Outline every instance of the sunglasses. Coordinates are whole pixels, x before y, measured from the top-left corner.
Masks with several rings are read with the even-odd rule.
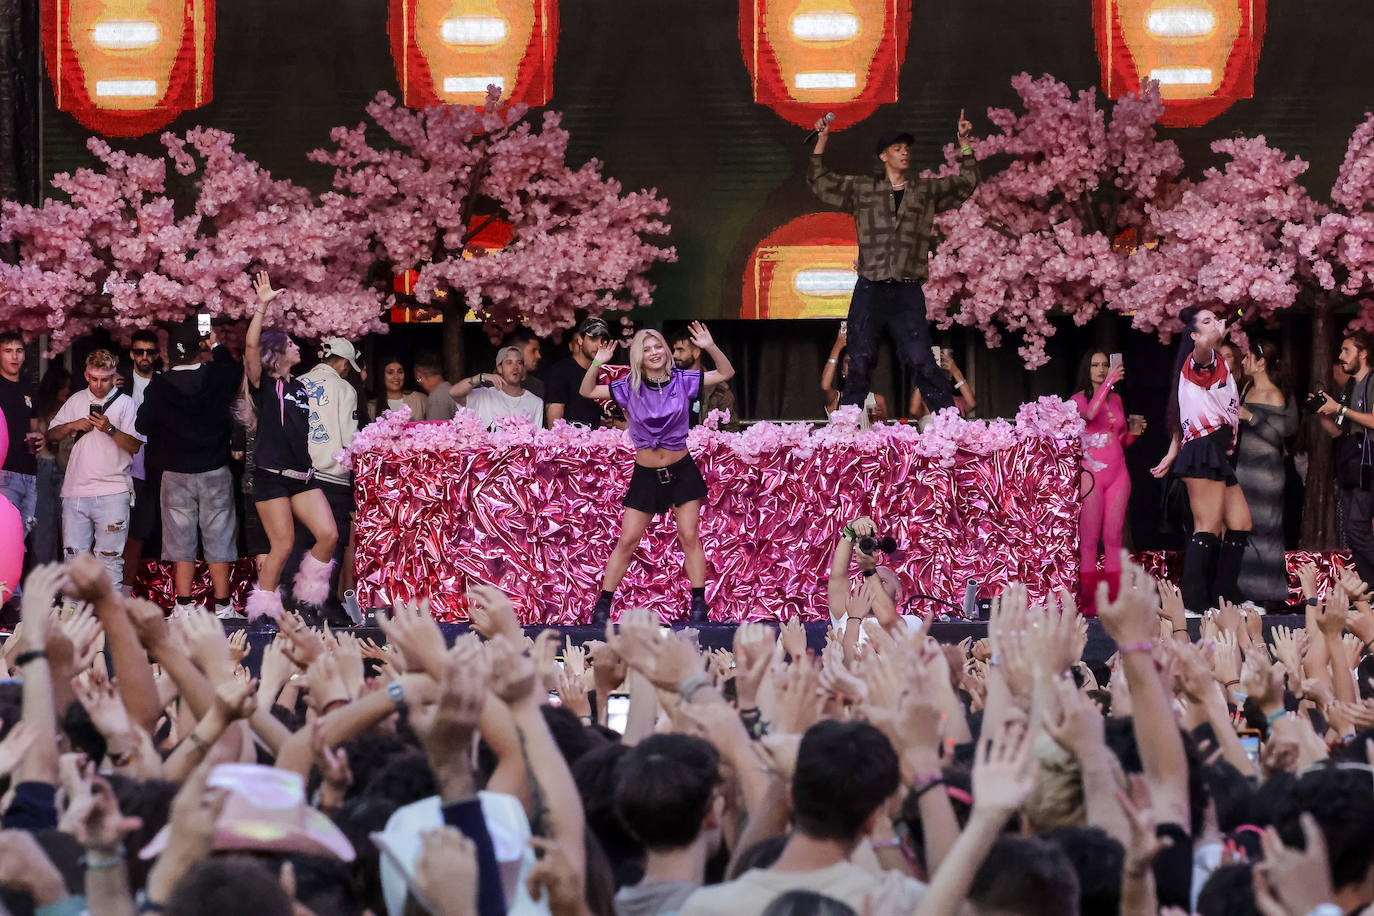
[[[155,348],[134,348],[130,351],[132,355],[138,356],[156,355],[157,351]]]

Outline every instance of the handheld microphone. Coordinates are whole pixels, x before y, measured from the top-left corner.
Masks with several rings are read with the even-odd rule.
[[[819,135],[819,130],[813,129],[805,138],[803,141],[803,146],[815,139]],[[824,121],[827,126],[834,121],[835,117],[834,112],[827,112],[824,117]]]

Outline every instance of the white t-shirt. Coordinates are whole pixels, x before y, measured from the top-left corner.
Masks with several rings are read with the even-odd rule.
[[[144,378],[134,371],[132,375],[131,397],[134,405],[135,415],[143,403],[147,388],[153,377]],[[130,470],[132,477],[141,480],[146,479],[145,460],[145,449],[141,449],[133,457]],[[146,437],[141,435],[132,427],[124,431],[146,444]]]
[[[130,492],[132,488],[130,470],[133,456],[117,445],[112,436],[94,429],[80,436],[72,449],[61,493],[62,498],[106,496]],[[57,426],[89,416],[91,406],[109,399],[94,399],[88,389],[82,389],[71,396],[54,417],[49,426]],[[116,430],[132,434],[135,425],[136,409],[130,396],[119,394],[105,413]]]
[[[543,428],[543,400],[527,390],[523,391],[520,397],[512,397],[493,387],[488,388],[476,388],[467,395],[465,406],[475,412],[481,420],[490,430],[498,418],[513,416],[523,416],[528,418],[536,428]]]
[[[895,871],[886,871],[876,874],[846,860],[821,870],[798,873],[781,873],[763,869],[754,869],[746,872],[734,881],[702,888],[694,893],[681,908],[679,916],[759,916],[779,896],[794,889],[812,891],[845,903],[858,913],[887,914],[909,914],[917,908],[925,894],[925,885]]]

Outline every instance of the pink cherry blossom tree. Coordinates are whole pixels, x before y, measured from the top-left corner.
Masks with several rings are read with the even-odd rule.
[[[1203,307],[1228,316],[1242,315],[1245,324],[1269,318],[1295,304],[1309,273],[1299,257],[1294,231],[1313,223],[1321,209],[1298,181],[1309,165],[1272,147],[1261,137],[1220,140],[1212,144],[1212,151],[1228,158],[1222,167],[1209,169],[1198,183],[1184,188],[1180,198],[1167,207],[1147,206],[1147,242],[1129,255],[1124,281],[1114,307],[1132,317],[1133,327],[1168,337],[1180,329],[1178,315],[1185,307]]]
[[[315,200],[306,190],[273,178],[264,169],[233,149],[233,136],[199,127],[182,136],[164,134],[165,158],[125,154],[94,138],[87,144],[102,166],[53,177],[53,186],[64,194],[32,207],[6,202],[0,210],[0,242],[15,242],[19,256],[17,264],[0,264],[0,322],[31,335],[50,333],[54,351],[101,325],[119,331],[178,321],[198,310],[230,318],[245,318],[253,300],[248,271],[266,268],[287,292],[277,300],[271,320],[308,339],[331,333],[358,335],[381,330],[381,297],[366,284],[369,250],[343,218],[338,194]],[[169,160],[177,174],[190,182],[190,193],[176,194],[167,177]]]
[[[419,113],[400,106],[384,92],[366,110],[388,142],[373,144],[366,125],[332,131],[333,148],[313,151],[311,159],[333,166],[342,215],[353,225],[365,226],[375,259],[394,273],[418,269],[415,293],[420,302],[441,307],[445,317],[445,347],[450,377],[461,375],[461,323],[468,307],[475,311],[494,338],[519,323],[543,336],[573,326],[578,309],[593,315],[648,304],[654,287],[645,276],[654,263],[676,260],[675,249],[652,244],[646,237],[667,235],[668,202],[650,190],[622,194],[620,184],[603,176],[595,159],[576,169],[566,163],[568,137],[557,112],[545,112],[537,131],[526,117],[527,105],[499,103],[496,92],[481,107],[441,106]],[[510,240],[499,248],[477,241],[494,223],[509,231]]]
[[[1146,229],[1149,209],[1170,207],[1183,192],[1183,163],[1174,143],[1157,139],[1154,123],[1164,108],[1153,83],[1140,95],[1123,98],[1108,113],[1099,107],[1095,89],[1075,93],[1048,75],[1035,80],[1023,73],[1011,80],[1025,111],[989,110],[988,117],[1002,131],[974,144],[980,160],[1003,153],[1014,158],[1006,168],[982,182],[963,206],[936,219],[943,238],[931,259],[927,291],[930,317],[947,327],[951,322],[981,329],[990,347],[999,345],[1003,329],[1019,333],[1023,342],[1019,350],[1029,368],[1044,364],[1046,339],[1054,333],[1050,315],[1062,310],[1081,326],[1113,304],[1124,282],[1127,254]],[[952,147],[946,153],[951,162],[956,152]]]

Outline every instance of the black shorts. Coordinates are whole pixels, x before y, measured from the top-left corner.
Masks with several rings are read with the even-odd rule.
[[[129,537],[138,539],[144,543],[144,557],[150,559],[157,558],[161,539],[161,521],[160,498],[161,479],[160,474],[151,474],[148,479],[132,479],[134,499],[129,522]]]
[[[1228,486],[1234,486],[1238,483],[1231,457],[1227,453],[1234,443],[1234,433],[1231,427],[1225,426],[1216,431],[1182,445],[1172,467],[1173,472],[1177,477],[1223,481]]]
[[[279,498],[289,498],[310,490],[320,489],[320,485],[313,475],[307,480],[303,480],[264,468],[255,468],[253,480],[253,498],[255,502],[263,502]]]
[[[706,483],[692,457],[688,455],[668,467],[659,469],[644,467],[636,463],[628,490],[623,500],[624,507],[656,515],[707,496]]]

